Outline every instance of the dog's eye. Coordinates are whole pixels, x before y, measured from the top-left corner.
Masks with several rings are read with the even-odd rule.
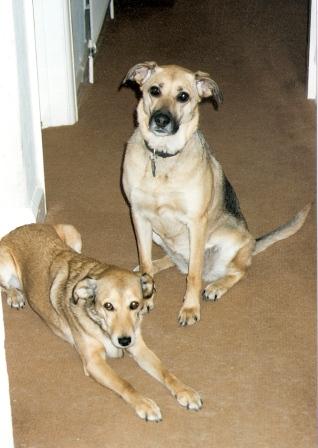
[[[188,101],[189,99],[189,94],[187,92],[183,91],[179,93],[176,98],[178,102],[184,103]]]
[[[150,95],[154,97],[159,97],[161,94],[160,88],[157,86],[151,86],[149,90]]]
[[[131,302],[129,307],[130,307],[131,310],[134,310],[138,308],[139,306],[139,302],[135,301]]]
[[[114,309],[113,305],[109,302],[106,302],[104,305],[104,308],[105,306],[106,310],[111,311],[115,310]]]

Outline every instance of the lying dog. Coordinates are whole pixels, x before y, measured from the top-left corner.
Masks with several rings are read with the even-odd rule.
[[[199,394],[184,384],[167,370],[153,352],[148,348],[143,340],[140,327],[144,306],[153,293],[153,281],[148,274],[138,275],[117,267],[108,265],[81,255],[81,237],[74,227],[69,225],[60,225],[54,226],[34,224],[20,227],[5,236],[0,242],[0,285],[6,293],[8,305],[15,308],[22,308],[27,300],[31,307],[57,335],[74,346],[82,360],[85,374],[91,376],[98,382],[116,392],[134,408],[139,417],[151,421],[161,421],[161,412],[156,403],[137,392],[131,385],[116,374],[106,362],[106,357],[121,357],[126,349],[141,367],[159,381],[164,384],[181,405],[193,410],[200,410],[202,403]]]
[[[215,301],[242,278],[250,265],[253,256],[277,241],[290,236],[302,227],[310,208],[309,204],[287,224],[256,240],[249,232],[235,193],[218,162],[213,155],[198,127],[199,114],[198,107],[202,99],[210,97],[219,105],[222,101],[222,95],[216,83],[207,73],[190,71],[177,66],[159,66],[153,61],[132,66],[123,82],[137,82],[143,95],[137,107],[138,126],[128,143],[124,159],[122,183],[130,206],[137,242],[141,272],[147,272],[152,275],[175,264],[182,273],[187,273],[187,286],[179,318],[180,325],[192,324],[200,319],[200,294],[203,280],[208,283],[203,292],[203,298]],[[152,261],[152,239],[168,254],[159,260]]]

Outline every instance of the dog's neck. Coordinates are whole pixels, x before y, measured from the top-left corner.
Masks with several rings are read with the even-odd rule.
[[[202,149],[206,149],[206,143],[204,138],[200,130],[196,130],[193,134],[190,139],[181,150],[177,150],[173,153],[168,152],[164,150],[154,148],[149,144],[145,138],[143,138],[144,144],[146,149],[149,153],[150,158],[151,162],[151,168],[153,177],[156,177],[156,173],[157,169],[156,162],[158,157],[162,159],[170,159],[181,154],[186,148],[189,142],[193,138],[198,138],[200,142],[200,146]]]
[[[150,153],[151,166],[152,172],[153,177],[156,177],[156,169],[157,171],[156,162],[156,158],[159,157],[164,159],[173,157],[179,154],[181,150],[177,150],[173,153],[171,153],[158,149],[151,147],[148,142],[144,139],[144,143],[146,148]]]
[[[148,151],[152,153],[153,156],[157,156],[163,158],[167,158],[172,157],[180,153],[181,150],[178,150],[173,153],[170,153],[166,151],[163,151],[163,150],[151,147],[147,141],[148,140],[144,140],[145,145]]]

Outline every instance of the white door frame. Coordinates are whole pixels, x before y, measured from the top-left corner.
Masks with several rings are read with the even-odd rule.
[[[38,74],[38,79],[40,100],[41,120],[43,128],[55,126],[70,125],[74,124],[78,119],[78,113],[76,83],[74,68],[74,61],[72,33],[70,0],[33,0]]]
[[[82,78],[86,61],[80,62],[83,66],[80,73],[75,73],[75,65],[74,60],[73,31],[76,39],[78,29],[72,31],[72,20],[71,13],[72,9],[71,0],[33,0],[36,44],[40,106],[42,127],[45,128],[54,126],[71,125],[78,121],[77,88],[79,84],[78,77]],[[113,0],[73,0],[80,3],[80,7],[76,2],[76,8],[82,8],[82,14],[84,18],[85,9],[90,11],[91,42],[86,42],[87,51],[84,57],[90,57],[90,62],[93,62],[93,52],[89,52],[91,47],[95,47],[108,8],[112,19],[114,15],[114,7]],[[78,24],[75,17],[73,17],[73,26],[80,27],[85,23],[83,18]]]

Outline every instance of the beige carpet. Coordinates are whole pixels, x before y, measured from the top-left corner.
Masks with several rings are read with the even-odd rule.
[[[72,348],[54,335],[29,308],[18,312],[5,307],[7,357],[9,369],[16,448],[119,448],[123,447],[158,448],[174,447],[259,448],[311,448],[315,446],[315,412],[316,252],[315,209],[303,229],[295,236],[276,245],[256,257],[246,279],[236,286],[218,304],[202,303],[202,322],[190,328],[178,328],[177,317],[185,287],[185,278],[174,269],[158,274],[156,308],[144,321],[144,336],[148,344],[177,375],[202,393],[204,406],[201,412],[192,413],[182,409],[160,384],[144,373],[128,358],[111,361],[111,365],[137,388],[160,404],[164,421],[157,425],[138,420],[131,408],[113,393],[84,376],[80,360]],[[133,131],[133,114],[136,103],[134,93],[128,89],[117,90],[121,80],[132,65],[147,60],[155,60],[159,63],[176,63],[192,69],[208,71],[223,90],[225,102],[217,113],[208,102],[201,107],[201,127],[237,192],[251,231],[257,236],[284,222],[308,202],[315,201],[316,170],[315,133],[315,105],[306,100],[307,4],[296,0],[265,1],[204,0],[142,1],[116,0],[116,20],[105,24],[96,59],[96,84],[82,87],[79,123],[74,126],[44,131],[45,166],[48,208],[53,221],[73,223],[83,235],[85,254],[131,268],[137,263],[136,247],[128,209],[120,190],[120,171],[125,142]]]

